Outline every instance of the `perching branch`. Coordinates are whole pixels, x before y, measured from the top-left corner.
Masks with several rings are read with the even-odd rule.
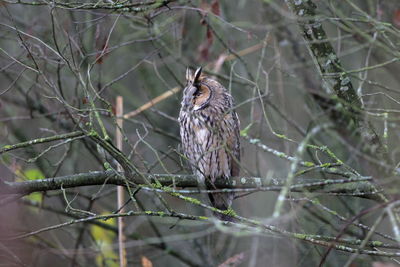
[[[109,171],[98,171],[52,178],[33,180],[21,182],[4,182],[0,188],[0,192],[4,195],[17,194],[26,195],[35,192],[41,192],[53,190],[59,190],[62,188],[72,188],[85,186],[109,184],[126,186],[126,179],[120,174],[111,170]],[[293,183],[289,188],[291,192],[301,192],[305,191],[317,193],[344,194],[378,200],[381,199],[376,195],[377,191],[371,184],[369,177],[353,177],[355,178],[337,179],[316,179],[296,178]],[[228,181],[217,181],[216,186],[222,191],[238,191],[243,192],[266,191],[280,191],[285,184],[286,179],[270,178],[248,177],[235,177]],[[167,187],[171,187],[179,193],[195,193],[199,190],[180,190],[176,188],[197,187],[197,179],[192,175],[147,174],[148,175],[136,175],[131,179],[128,180],[132,187],[138,185],[152,187],[151,183]]]

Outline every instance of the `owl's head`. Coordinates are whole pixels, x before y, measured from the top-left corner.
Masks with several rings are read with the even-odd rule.
[[[195,111],[204,109],[220,95],[225,90],[223,86],[216,81],[202,74],[202,68],[198,67],[194,72],[188,68],[186,72],[186,86],[183,92],[183,100],[182,104],[188,108]]]

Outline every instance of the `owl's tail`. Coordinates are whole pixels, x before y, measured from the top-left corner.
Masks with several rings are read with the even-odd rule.
[[[235,195],[232,191],[231,193],[208,193],[212,206],[223,211],[225,211],[229,209],[231,205]],[[219,219],[225,221],[229,221],[233,222],[234,220],[231,216],[217,212],[213,212],[214,216]]]

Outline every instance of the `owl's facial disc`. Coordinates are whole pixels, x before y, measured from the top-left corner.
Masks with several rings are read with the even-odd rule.
[[[194,72],[188,68],[186,72],[186,80],[187,84],[184,90],[184,102],[186,107],[190,107],[195,111],[205,108],[208,104],[210,100],[211,96],[211,90],[206,84],[202,83],[202,67],[198,67]]]
[[[194,92],[193,99],[193,108],[195,111],[198,110],[205,108],[208,105],[211,98],[212,93],[210,89],[207,85],[203,84],[198,84],[196,87],[197,90]]]

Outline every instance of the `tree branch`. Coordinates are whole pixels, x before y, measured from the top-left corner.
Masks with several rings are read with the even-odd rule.
[[[44,179],[33,180],[21,182],[4,182],[0,188],[0,192],[4,195],[9,195],[13,194],[26,195],[35,192],[41,192],[53,190],[58,190],[62,188],[71,188],[85,186],[109,184],[126,186],[126,178],[112,170],[107,171],[97,171]],[[344,194],[355,196],[359,196],[380,201],[380,198],[376,195],[377,191],[370,182],[370,177],[355,177],[343,179],[326,179],[296,178],[293,184],[289,188],[291,192],[301,192],[305,191],[317,193]],[[280,191],[285,184],[286,179],[272,178],[246,177],[234,177],[229,181],[217,181],[216,185],[222,192],[235,191],[247,192],[262,191]],[[164,186],[172,186],[178,193],[195,193],[199,190],[179,190],[175,188],[198,187],[197,179],[192,175],[145,174],[147,175],[134,175],[133,178],[128,180],[133,186],[138,185],[151,185],[153,183]]]
[[[80,131],[77,131],[73,132],[64,134],[51,136],[49,137],[39,138],[19,143],[12,145],[6,145],[1,148],[0,149],[0,154],[13,150],[30,146],[38,144],[67,139],[83,136],[86,135],[82,132]]]
[[[316,12],[317,6],[311,1],[303,1],[285,0],[288,6],[297,17],[297,21],[311,56],[320,75],[324,82],[324,86],[328,94],[332,95],[331,99],[327,99],[316,94],[312,94],[322,108],[329,111],[329,115],[333,121],[337,122],[337,129],[345,136],[355,136],[360,137],[364,143],[362,150],[373,154],[377,152],[384,155],[386,152],[380,139],[372,125],[362,117],[363,106],[361,101],[355,90],[348,74],[342,65],[332,45],[328,40],[327,35],[322,26],[321,20],[317,16]]]

